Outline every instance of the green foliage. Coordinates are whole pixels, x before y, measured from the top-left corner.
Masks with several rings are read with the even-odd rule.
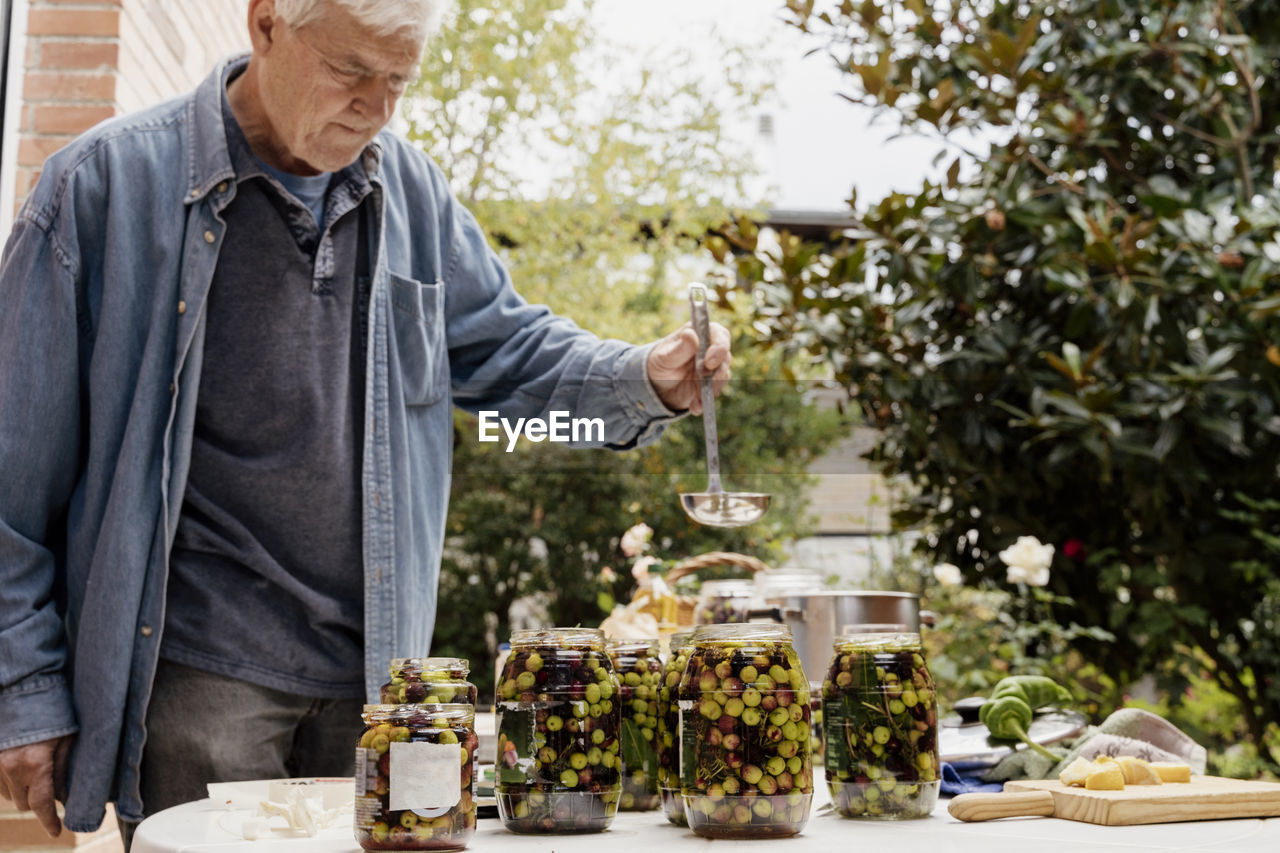
[[[1065,621],[1075,602],[1046,590],[1022,586],[1009,588],[985,582],[981,586],[929,587],[922,600],[927,608],[937,614],[937,625],[924,633],[931,669],[937,682],[940,696],[948,706],[961,698],[986,694],[1010,673],[1047,676],[1071,692],[1074,705],[1097,722],[1119,706],[1121,694],[1113,678],[1072,648],[1081,639],[1101,644],[1115,639],[1108,631]]]
[[[747,148],[727,127],[730,120],[750,113],[770,92],[770,65],[742,45],[707,44],[724,57],[724,74],[714,79],[698,77],[688,57],[672,51],[645,57],[638,70],[625,76],[602,73],[620,49],[599,40],[590,22],[595,0],[460,0],[449,25],[429,46],[419,81],[405,99],[411,137],[437,160],[501,253],[521,293],[532,302],[544,303],[602,336],[645,341],[688,319],[684,302],[666,300],[672,286],[700,278],[706,264],[687,264],[707,230],[727,217],[727,199],[741,200],[752,166]]]
[[[1159,682],[1175,680],[1184,687],[1179,694],[1164,693],[1155,703],[1124,696],[1126,706],[1143,708],[1175,721],[1182,730],[1201,743],[1224,743],[1226,747],[1209,753],[1209,773],[1240,778],[1275,777],[1274,769],[1280,761],[1280,724],[1272,723],[1268,725],[1261,743],[1252,743],[1240,707],[1239,699],[1224,689],[1213,671],[1214,665],[1202,651],[1183,647],[1177,657],[1166,660],[1156,674]]]
[[[1280,718],[1280,688],[1274,679],[1280,575],[1276,558],[1280,449],[1280,301],[1272,283],[1280,269],[1280,193],[1275,189],[1280,101],[1263,96],[1280,67],[1280,9],[1274,0],[1242,3],[1066,0],[831,3],[787,0],[793,23],[820,38],[845,74],[850,99],[895,112],[907,130],[937,135],[956,147],[969,130],[994,140],[989,155],[957,154],[942,182],[873,203],[835,247],[812,246],[786,236],[769,249],[748,229],[727,238],[735,253],[727,278],[750,281],[761,340],[831,372],[883,437],[873,455],[882,471],[903,483],[906,496],[894,520],[923,532],[920,544],[934,559],[957,564],[974,583],[999,571],[993,555],[1024,533],[1058,546],[1050,589],[1071,603],[1053,609],[1056,622],[1107,628],[1116,638],[1105,647],[1107,673],[1123,684],[1189,647],[1205,651],[1217,683],[1237,699],[1244,732],[1257,746]],[[1089,659],[1105,654],[1098,641],[1084,634],[1071,641]],[[1165,686],[1178,697],[1176,669]]]

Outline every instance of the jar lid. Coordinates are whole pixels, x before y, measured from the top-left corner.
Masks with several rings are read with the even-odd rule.
[[[517,647],[549,647],[603,649],[605,645],[605,636],[603,630],[578,627],[556,627],[552,628],[529,629],[512,632],[511,643],[513,650]]]
[[[441,727],[453,725],[473,725],[475,714],[474,706],[467,704],[367,704],[363,706],[362,717],[366,723],[389,722],[411,726],[430,726]]]
[[[897,624],[867,625],[846,626],[844,633],[833,641],[833,648],[838,651],[886,651],[907,650],[916,651],[922,648],[920,633],[911,630],[905,625]]]
[[[649,654],[657,657],[659,650],[659,642],[657,638],[650,639],[612,639],[607,642],[607,648],[610,654],[629,654],[640,655]]]
[[[695,631],[688,631],[686,632],[679,632],[671,635],[668,641],[668,648],[672,653],[682,650],[690,645]]]
[[[720,580],[710,580],[702,583],[699,594],[704,597],[754,595],[755,586],[752,581],[745,579],[722,579]]]
[[[469,674],[469,660],[451,657],[407,657],[405,658],[392,658],[389,667],[391,676],[407,673],[440,672],[464,678]]]
[[[691,641],[693,645],[723,643],[728,644],[746,641],[780,641],[789,643],[793,640],[790,627],[784,624],[770,622],[718,623],[698,627],[693,634]]]

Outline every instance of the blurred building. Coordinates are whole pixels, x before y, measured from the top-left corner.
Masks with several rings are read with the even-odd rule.
[[[247,0],[3,0],[3,78],[0,89],[3,134],[0,138],[0,234],[7,235],[17,207],[33,187],[45,159],[75,136],[106,118],[140,108],[192,89],[224,54],[249,47],[246,26]]]

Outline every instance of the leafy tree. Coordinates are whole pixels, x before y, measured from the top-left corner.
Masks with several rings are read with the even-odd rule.
[[[592,69],[600,67],[587,0],[461,0],[451,24],[427,53],[420,80],[408,97],[409,134],[436,158],[500,251],[520,291],[601,335],[646,341],[687,319],[683,281],[701,278],[708,265],[695,252],[708,227],[727,218],[727,198],[739,198],[751,166],[725,130],[728,117],[749,111],[767,89],[767,70],[741,50],[725,48],[727,72],[716,89],[680,70],[688,64],[670,56],[607,89]],[[642,520],[655,529],[661,550],[674,558],[723,549],[776,557],[781,542],[805,531],[806,464],[842,433],[838,415],[813,412],[794,384],[778,372],[777,359],[752,351],[749,337],[736,341],[735,380],[720,401],[723,467],[731,487],[774,492],[776,500],[763,523],[733,532],[698,528],[684,517],[675,494],[706,487],[700,420],[681,421],[654,447],[623,454],[523,443],[510,455],[502,444],[479,444],[475,420],[457,415],[453,487],[436,634],[436,651],[470,658],[476,682],[487,688],[493,676],[483,664],[509,633],[509,608],[517,599],[540,594],[555,624],[598,624],[613,599],[623,600],[632,586],[618,546],[623,531]],[[605,566],[621,576],[615,583],[601,580]]]
[[[1262,746],[1280,721],[1280,680],[1274,678],[1280,599],[1276,538],[1280,479],[1279,345],[1280,195],[1275,186],[1280,102],[1266,95],[1280,68],[1280,9],[1275,1],[909,0],[826,3],[787,0],[791,22],[819,39],[845,74],[847,98],[895,113],[907,131],[936,135],[957,149],[944,180],[870,204],[834,251],[785,236],[767,252],[747,227],[714,248],[752,290],[763,341],[828,369],[881,434],[874,460],[907,488],[895,521],[924,531],[920,546],[934,559],[959,564],[972,582],[1003,571],[994,555],[1024,533],[1058,545],[1051,589],[1073,600],[1055,618],[1110,629],[1117,639],[1104,650],[1083,637],[1075,642],[1121,681],[1159,672],[1176,708],[1187,669],[1165,665],[1189,648],[1204,651],[1216,682],[1239,702],[1239,734]],[[977,156],[959,148],[974,132],[993,141],[989,155]]]
[[[668,303],[669,285],[700,278],[707,265],[690,263],[691,251],[708,229],[726,219],[730,200],[741,204],[753,165],[743,140],[729,129],[731,120],[750,114],[770,92],[770,64],[747,46],[710,41],[706,48],[724,56],[724,73],[713,82],[693,76],[691,60],[680,47],[643,57],[639,69],[627,76],[603,72],[622,48],[600,41],[591,22],[595,0],[459,0],[449,26],[432,44],[406,106],[412,137],[441,164],[458,192],[497,245],[522,293],[604,336],[644,340],[668,331],[674,318],[688,318],[682,297]]]

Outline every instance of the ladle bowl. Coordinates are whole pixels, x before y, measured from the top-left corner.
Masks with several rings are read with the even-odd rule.
[[[726,492],[721,485],[718,446],[718,439],[712,382],[712,375],[706,371],[704,361],[710,338],[708,306],[705,285],[695,283],[688,286],[692,323],[698,339],[696,368],[699,378],[708,472],[708,485],[705,491],[696,493],[680,493],[682,508],[692,520],[702,525],[718,527],[737,527],[757,522],[768,508],[771,496],[765,493]]]
[[[735,527],[753,523],[761,518],[767,510],[771,497],[769,493],[720,492],[680,493],[682,506],[687,515],[699,524],[717,527]]]

